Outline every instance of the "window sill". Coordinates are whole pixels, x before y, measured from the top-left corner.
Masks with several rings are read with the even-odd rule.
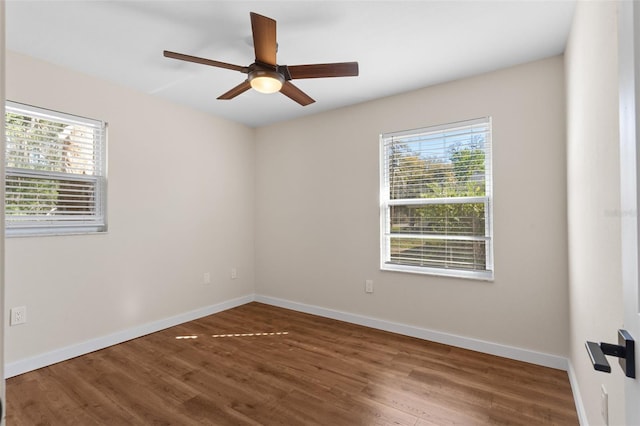
[[[494,275],[493,271],[472,271],[449,269],[434,268],[414,266],[383,263],[380,268],[383,271],[397,272],[446,277],[469,279],[481,281],[494,282]]]
[[[19,228],[21,229],[13,228],[5,228],[5,238],[12,238],[35,237],[65,236],[80,235],[98,235],[107,233],[106,227],[80,227],[69,229],[51,228]]]

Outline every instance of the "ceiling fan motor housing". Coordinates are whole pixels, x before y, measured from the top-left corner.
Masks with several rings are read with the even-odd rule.
[[[233,70],[248,74],[248,78],[217,98],[227,100],[232,99],[252,88],[263,93],[274,93],[278,91],[303,106],[308,105],[316,101],[289,81],[295,79],[356,76],[359,74],[357,62],[332,63],[303,65],[276,65],[276,54],[278,45],[276,39],[276,20],[251,12],[252,37],[255,54],[255,62],[247,67],[227,63],[164,50],[164,56],[180,60]]]

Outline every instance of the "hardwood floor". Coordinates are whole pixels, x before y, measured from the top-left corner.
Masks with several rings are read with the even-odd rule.
[[[566,372],[456,348],[257,303],[242,306],[9,379],[6,386],[7,425],[387,425],[425,425],[540,424],[577,425],[578,420]]]

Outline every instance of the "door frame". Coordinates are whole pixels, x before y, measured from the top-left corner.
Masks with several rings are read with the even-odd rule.
[[[5,426],[5,420],[6,404],[5,391],[4,356],[4,339],[5,317],[4,313],[5,287],[5,241],[4,202],[0,202],[0,207],[0,402],[2,406],[0,413],[0,426]],[[5,140],[5,101],[6,97],[5,90],[6,65],[5,60],[5,48],[6,44],[5,27],[5,0],[0,0],[0,104],[0,135],[3,135],[0,152],[0,191],[1,199],[4,200],[5,196],[4,174]]]
[[[637,141],[640,123],[640,8],[632,1],[620,0],[618,4],[618,44],[619,103],[620,134],[619,138],[620,158],[620,204],[622,284],[624,311],[624,326],[636,340],[640,340],[640,301],[638,288],[639,282],[638,276],[640,259],[638,247],[640,240],[638,217],[638,204],[640,184],[638,172],[640,168],[640,152]],[[625,414],[626,424],[640,424],[640,406],[637,402],[640,398],[640,379],[625,378]],[[638,355],[635,360],[637,372],[639,367]]]

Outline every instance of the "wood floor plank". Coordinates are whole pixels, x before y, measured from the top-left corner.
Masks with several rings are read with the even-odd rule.
[[[578,425],[578,420],[566,372],[488,355],[258,303],[252,303],[174,327],[19,376],[7,380],[7,423],[13,425],[278,425],[396,425],[416,426],[438,425],[535,424]]]

